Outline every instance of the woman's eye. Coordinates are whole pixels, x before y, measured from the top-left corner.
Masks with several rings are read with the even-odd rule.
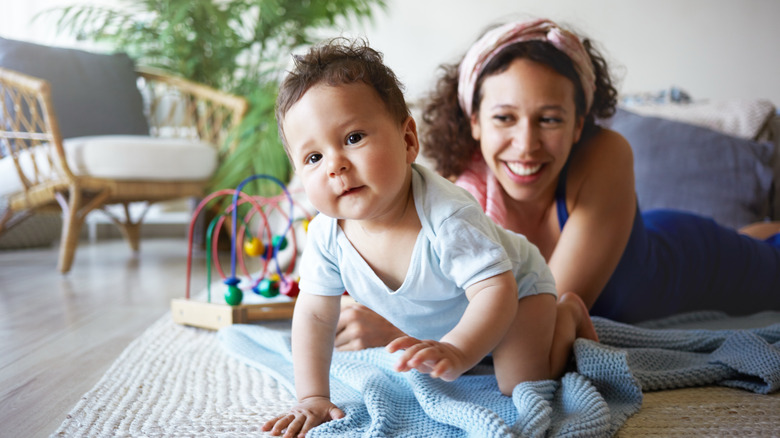
[[[319,154],[309,154],[304,161],[307,164],[314,164],[321,160],[323,155]]]
[[[357,143],[361,141],[363,137],[363,134],[357,133],[352,133],[350,134],[349,134],[346,140],[347,140],[347,144],[353,144]]]
[[[493,116],[493,119],[499,122],[504,123],[511,121],[511,116],[507,115],[499,114]]]
[[[563,121],[559,118],[555,117],[541,117],[539,121],[543,124],[557,124],[562,122]]]

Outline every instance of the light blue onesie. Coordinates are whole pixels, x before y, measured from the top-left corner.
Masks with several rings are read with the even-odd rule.
[[[397,290],[392,290],[378,277],[350,243],[335,219],[319,214],[309,224],[306,244],[299,267],[301,293],[332,296],[342,294],[346,290],[357,301],[372,309],[404,332],[419,339],[440,339],[458,323],[468,303],[464,290],[476,282],[512,270],[517,281],[519,298],[542,293],[556,294],[553,276],[538,249],[523,236],[504,229],[488,218],[475,200],[466,190],[456,186],[427,168],[413,164],[412,186],[415,205],[422,227],[415,244],[409,268],[403,283]]]

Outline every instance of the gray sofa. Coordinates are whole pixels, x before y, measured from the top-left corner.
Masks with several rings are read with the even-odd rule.
[[[623,135],[631,143],[634,153],[637,196],[642,210],[661,208],[681,209],[713,218],[720,223],[735,228],[766,220],[780,220],[780,146],[778,139],[780,120],[773,105],[766,101],[733,100],[700,105],[678,104],[655,105],[620,108],[615,116],[605,124]]]

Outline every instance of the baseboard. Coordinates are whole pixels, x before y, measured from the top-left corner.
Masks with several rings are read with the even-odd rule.
[[[188,228],[189,224],[185,223],[142,223],[140,227],[141,238],[187,238]],[[107,239],[117,239],[123,237],[118,227],[111,223],[99,223],[95,224],[87,224],[82,228],[79,239],[88,241],[92,239],[102,240]]]

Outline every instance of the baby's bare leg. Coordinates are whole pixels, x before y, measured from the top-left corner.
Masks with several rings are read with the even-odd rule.
[[[518,301],[518,310],[515,320],[502,341],[493,352],[495,371],[499,387],[503,394],[509,395],[517,384],[526,381],[541,380],[560,377],[564,371],[572,351],[574,340],[578,337],[599,341],[586,307],[577,294],[565,293],[557,303],[552,295],[542,294],[524,298]]]
[[[510,395],[517,384],[525,381],[542,380],[551,378],[550,369],[550,356],[556,319],[556,300],[554,296],[547,294],[541,294],[523,298],[518,301],[518,307],[515,319],[504,338],[493,352],[496,377],[498,381],[499,388],[503,394]]]

